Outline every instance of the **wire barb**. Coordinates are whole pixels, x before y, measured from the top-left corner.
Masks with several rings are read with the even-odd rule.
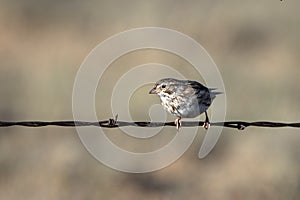
[[[22,126],[27,127],[40,127],[49,126],[72,127],[79,127],[94,126],[108,128],[113,128],[129,126],[138,127],[156,127],[173,126],[177,125],[173,122],[154,122],[140,121],[132,122],[122,121],[118,121],[118,115],[116,115],[114,119],[93,122],[81,121],[14,121],[16,122],[10,121],[0,121],[0,127]],[[235,128],[233,129],[243,130],[248,127],[252,126],[253,127],[267,127],[274,128],[287,127],[300,128],[300,123],[287,123],[277,122],[259,121],[255,122],[235,121],[226,121],[224,122],[212,122],[209,126],[221,126],[229,128]],[[181,121],[181,127],[190,127],[203,126],[205,122],[201,121]]]

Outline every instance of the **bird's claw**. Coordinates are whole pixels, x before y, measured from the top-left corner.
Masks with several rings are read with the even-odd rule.
[[[210,122],[206,121],[205,123],[204,121],[203,127],[207,130],[210,126]]]
[[[181,118],[177,118],[174,123],[175,123],[177,131],[178,129],[179,131],[179,129],[181,125],[181,120],[180,122]]]
[[[207,112],[205,110],[205,118],[206,116],[203,126],[206,130],[210,127],[210,124]]]

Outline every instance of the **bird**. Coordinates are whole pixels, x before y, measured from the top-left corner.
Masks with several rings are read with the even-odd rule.
[[[210,126],[210,122],[208,117],[207,110],[210,106],[215,98],[218,94],[222,94],[222,92],[216,92],[214,88],[208,88],[196,81],[190,80],[180,80],[172,78],[165,78],[156,82],[153,88],[149,92],[149,94],[155,94],[159,96],[161,103],[165,110],[177,117],[175,123],[177,130],[179,130],[181,123],[181,118],[195,118],[205,112],[205,120],[203,126],[207,130]]]

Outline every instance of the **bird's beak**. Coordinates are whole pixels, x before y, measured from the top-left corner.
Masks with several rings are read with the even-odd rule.
[[[156,86],[152,88],[149,92],[149,94],[157,94]]]

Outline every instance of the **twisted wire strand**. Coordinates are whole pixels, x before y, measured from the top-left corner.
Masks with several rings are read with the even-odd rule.
[[[80,127],[93,126],[109,128],[114,128],[127,126],[142,127],[157,127],[172,126],[176,126],[174,122],[159,122],[137,121],[133,122],[121,121],[117,121],[114,119],[107,119],[109,120],[97,121],[93,122],[83,121],[0,121],[0,127],[22,126],[27,127],[41,127],[48,126],[71,127]],[[278,122],[258,121],[254,122],[238,121],[227,121],[223,122],[213,122],[209,125],[214,126],[220,126],[242,130],[250,126],[255,127],[261,127],[278,128],[285,127],[300,128],[300,123],[288,123]],[[181,121],[181,127],[190,127],[203,126],[204,122],[202,121]]]

